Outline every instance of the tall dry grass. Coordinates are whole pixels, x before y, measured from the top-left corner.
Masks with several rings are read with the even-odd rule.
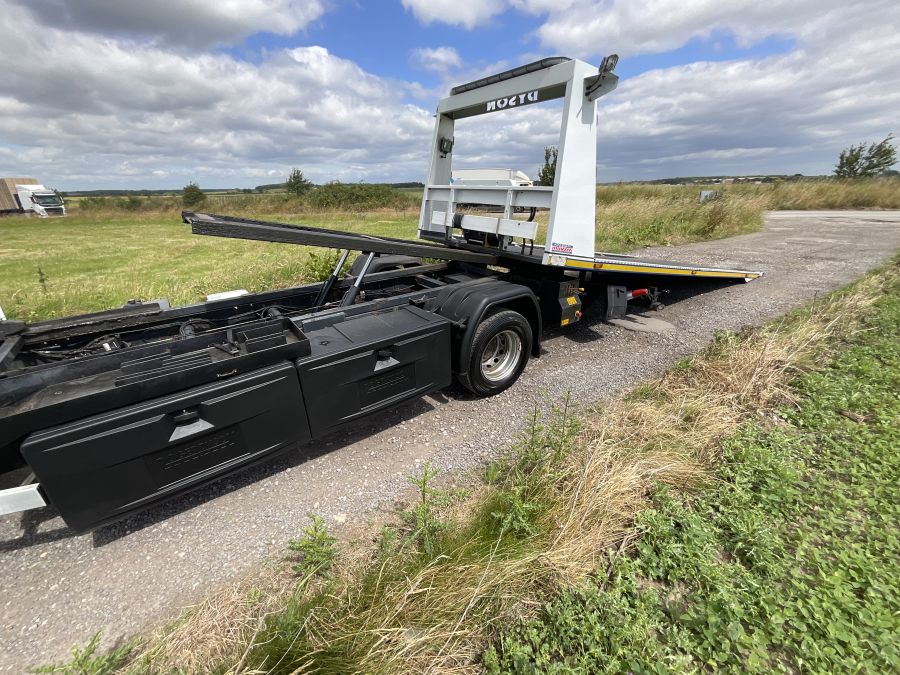
[[[179,196],[148,196],[92,197],[72,198],[66,202],[72,215],[89,214],[99,216],[130,214],[178,214],[182,209],[198,211],[211,211],[222,214],[251,216],[256,215],[324,213],[337,212],[357,213],[379,210],[405,211],[418,209],[421,198],[421,193],[398,190],[385,185],[371,184],[348,184],[334,183],[315,188],[300,196],[284,193],[262,194],[208,194],[201,203],[189,208],[184,206]]]
[[[598,188],[598,199],[596,241],[598,249],[610,251],[623,251],[651,245],[673,245],[703,240],[722,238],[754,231],[761,227],[763,215],[768,203],[762,195],[724,193],[720,199],[700,203],[698,189],[660,186],[618,186],[613,188]]]
[[[705,186],[721,190],[732,213],[712,215],[714,222],[725,216],[721,223],[726,229],[746,222],[763,210],[798,209],[900,208],[900,179],[893,177],[864,179],[830,179],[786,181],[756,185],[743,184]],[[262,194],[211,194],[196,209],[239,215],[262,215],[341,211],[353,213],[382,209],[406,211],[418,209],[421,198],[421,191],[395,189],[381,185],[357,184],[328,184],[298,197],[284,193]],[[699,204],[698,195],[702,186],[683,186],[628,184],[616,184],[597,187],[598,224],[612,227],[618,222],[626,225],[637,223],[647,228],[666,219],[677,224],[675,234],[690,233],[692,228],[701,227],[707,212],[713,210]],[[71,213],[104,215],[125,213],[140,214],[178,213],[183,207],[178,196],[71,197],[67,202]]]
[[[660,482],[682,490],[705,481],[718,457],[720,442],[750,416],[769,417],[774,406],[792,402],[791,380],[800,372],[822,362],[838,339],[859,329],[871,304],[884,292],[899,292],[900,262],[850,288],[795,312],[779,322],[737,335],[723,333],[700,355],[618,400],[576,415],[564,409],[545,427],[535,418],[531,430],[472,497],[451,507],[429,553],[408,538],[346,555],[331,579],[301,583],[266,604],[266,612],[248,611],[242,602],[216,606],[212,614],[227,621],[209,622],[210,610],[202,610],[147,647],[142,668],[159,673],[182,667],[187,672],[269,673],[479,672],[482,651],[512,619],[529,616],[538,603],[588,574],[603,570],[611,558],[628,548],[634,516],[645,506],[648,492]]]
[[[769,209],[805,210],[870,208],[879,209],[900,209],[900,178],[872,178],[870,179],[833,179],[818,181],[783,182],[775,184],[768,193]]]
[[[871,179],[781,181],[772,184],[752,185],[743,184],[705,186],[720,190],[721,199],[699,203],[699,193],[703,186],[681,186],[626,184],[597,187],[597,247],[602,250],[622,251],[648,245],[675,244],[727,237],[754,231],[761,226],[764,212],[770,210],[790,210],[853,209],[861,208],[900,209],[900,178],[875,178]]]

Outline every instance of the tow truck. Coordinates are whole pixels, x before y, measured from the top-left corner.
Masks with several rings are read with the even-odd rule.
[[[167,301],[132,302],[113,310],[35,323],[0,321],[0,470],[10,475],[29,474],[24,483],[0,490],[0,514],[53,505],[71,529],[81,532],[103,525],[287,449],[317,439],[354,420],[451,385],[454,380],[482,398],[512,387],[532,357],[539,357],[544,328],[573,326],[592,301],[605,318],[624,316],[629,299],[702,278],[741,283],[759,277],[759,272],[690,265],[595,251],[597,100],[617,86],[614,54],[598,67],[566,57],[548,58],[455,87],[438,105],[416,241],[194,212],[181,214],[195,234],[330,248],[340,252],[332,274],[323,282],[252,294],[226,294],[191,306],[171,307]],[[455,121],[562,98],[562,119],[557,170],[553,186],[456,184],[451,180]],[[544,245],[534,213],[548,211]],[[483,204],[488,215],[457,206]],[[350,253],[360,253],[348,268]]]

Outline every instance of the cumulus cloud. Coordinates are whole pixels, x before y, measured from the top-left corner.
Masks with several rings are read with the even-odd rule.
[[[71,12],[55,26],[36,20],[33,11],[11,3],[0,16],[0,57],[6,65],[0,100],[0,175],[33,175],[58,188],[180,186],[194,178],[205,186],[244,186],[280,180],[295,165],[316,180],[415,180],[424,177],[435,101],[451,86],[534,59],[526,54],[493,64],[464,63],[451,47],[424,49],[412,56],[413,62],[440,75],[440,89],[385,79],[318,46],[275,50],[250,63],[196,44],[164,22],[143,24],[126,10],[110,18],[102,34],[83,8],[125,4],[87,0],[65,5]],[[655,0],[651,6],[564,0],[511,0],[509,5],[542,17],[543,50],[592,58],[607,51],[668,49],[705,34],[711,25],[748,43],[774,33],[793,37],[795,47],[783,54],[659,68],[622,81],[618,90],[600,101],[600,178],[606,180],[720,173],[828,172],[840,148],[895,131],[900,99],[900,38],[891,21],[893,3],[876,0],[841,6],[828,0],[813,4],[804,0],[776,11],[766,5],[730,15],[713,3]],[[455,159],[466,166],[506,166],[535,173],[544,146],[558,141],[559,106],[532,106],[459,122]],[[316,3],[247,1],[207,3],[205,10],[225,23],[239,13],[249,24],[216,31],[222,41],[239,40],[252,30],[290,30],[258,8],[281,12],[304,11]],[[466,27],[472,6],[484,22],[499,9],[458,1],[446,16]],[[603,27],[591,25],[589,7],[605,9]],[[432,21],[451,3],[429,3]],[[174,0],[155,0],[161,17]],[[184,1],[178,7],[200,7],[199,0]],[[55,3],[42,0],[35,5],[49,11]]]
[[[503,0],[402,0],[403,6],[412,12],[421,21],[425,23],[440,22],[471,29],[478,25],[483,23],[506,9],[507,3]]]
[[[461,58],[457,50],[452,47],[444,46],[435,48],[422,48],[413,50],[411,54],[411,61],[414,66],[427,70],[443,74],[452,69],[461,67],[462,63]]]
[[[881,138],[895,128],[900,97],[900,37],[887,18],[890,3],[872,1],[848,6],[828,8],[822,2],[817,13],[803,5],[808,15],[795,19],[797,47],[787,53],[760,58],[698,63],[651,71],[623,81],[603,105],[600,146],[604,175],[609,179],[646,176],[757,172],[829,173],[840,148],[860,140]]]
[[[670,51],[692,40],[727,34],[744,47],[774,35],[789,38],[797,45],[786,54],[691,64],[653,70],[622,81],[618,90],[600,102],[600,177],[609,180],[688,174],[781,172],[828,173],[840,149],[850,143],[880,138],[895,128],[900,96],[900,39],[890,18],[897,14],[893,0],[867,0],[850,5],[836,0],[799,0],[789,6],[777,3],[742,0],[724,4],[710,0],[653,0],[644,4],[617,0],[509,0],[510,6],[545,18],[536,33],[546,53],[561,53],[589,59],[614,51],[627,55]],[[545,130],[558,121],[548,117],[543,128],[536,117],[531,120],[529,132],[547,137]],[[506,137],[502,145],[505,150],[515,141]],[[486,148],[495,148],[485,136]]]
[[[32,13],[33,20],[39,24],[102,35],[153,39],[162,43],[198,47],[214,44],[233,43],[261,31],[284,35],[294,34],[322,15],[325,10],[322,0],[218,0],[211,2],[200,0],[159,0],[130,2],[121,0],[8,0]]]
[[[427,141],[432,121],[429,111],[403,102],[403,90],[318,46],[278,51],[258,65],[215,53],[187,55],[155,45],[116,40],[61,29],[11,30],[29,23],[22,11],[0,16],[0,28],[7,37],[0,45],[2,61],[16,66],[5,71],[6,92],[0,98],[0,171],[3,175],[34,174],[58,186],[147,184],[163,170],[170,186],[194,177],[219,185],[245,184],[259,175],[285,174],[291,166],[302,166],[316,179],[422,175],[425,169],[422,148]]]
[[[837,0],[796,0],[789,4],[760,0],[736,0],[726,3],[715,0],[653,0],[638,3],[625,0],[570,0],[562,4],[550,3],[543,0],[516,0],[516,5],[524,11],[547,14],[547,18],[537,31],[541,43],[547,47],[560,50],[573,56],[585,57],[616,50],[623,55],[664,52],[680,47],[693,38],[708,38],[718,32],[734,36],[739,45],[750,45],[770,35],[790,36],[818,41],[821,29],[845,21],[858,26],[857,14],[869,15],[874,9],[882,20],[896,11],[896,3],[892,0],[869,0],[852,4]]]

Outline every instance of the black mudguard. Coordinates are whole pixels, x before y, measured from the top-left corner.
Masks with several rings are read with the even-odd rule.
[[[482,319],[493,309],[502,308],[517,311],[525,317],[531,326],[533,335],[531,355],[538,358],[541,350],[542,320],[538,299],[531,289],[524,286],[488,277],[479,283],[451,287],[428,304],[426,308],[452,321],[455,326],[451,365],[457,378],[464,379],[468,370],[474,334]]]

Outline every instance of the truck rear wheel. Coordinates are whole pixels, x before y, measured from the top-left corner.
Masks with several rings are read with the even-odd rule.
[[[502,310],[485,318],[478,327],[474,335],[466,381],[462,383],[474,393],[480,396],[489,396],[502,392],[516,382],[527,364],[531,350],[533,337],[530,324],[520,313],[510,310]]]

